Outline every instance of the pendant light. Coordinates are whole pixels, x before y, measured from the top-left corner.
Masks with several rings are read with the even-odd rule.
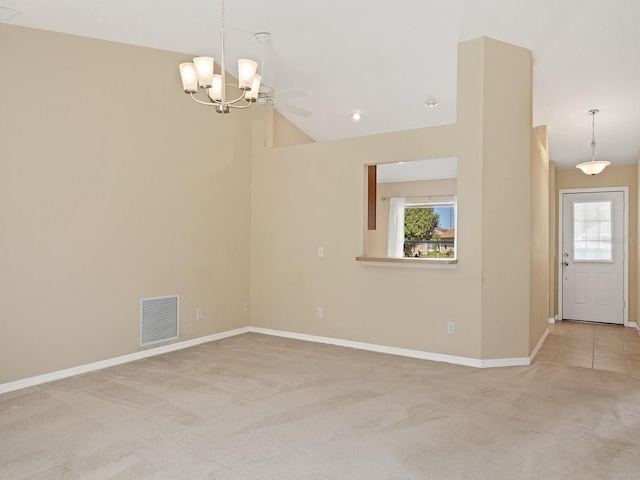
[[[595,160],[596,156],[595,125],[595,115],[600,111],[597,109],[592,109],[588,111],[592,118],[592,139],[591,143],[592,153],[592,160],[578,164],[576,168],[580,169],[582,172],[588,175],[596,175],[602,172],[606,167],[610,165],[610,162],[607,161]]]

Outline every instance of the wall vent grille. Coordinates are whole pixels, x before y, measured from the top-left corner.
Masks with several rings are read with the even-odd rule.
[[[178,328],[179,298],[177,295],[169,296],[142,298],[140,301],[140,346],[146,346],[171,340],[178,339]]]

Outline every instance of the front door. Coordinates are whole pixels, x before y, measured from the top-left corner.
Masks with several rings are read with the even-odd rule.
[[[562,265],[562,319],[617,324],[624,324],[624,244],[623,240],[624,224],[624,192],[563,193],[562,200],[563,215],[561,259]]]

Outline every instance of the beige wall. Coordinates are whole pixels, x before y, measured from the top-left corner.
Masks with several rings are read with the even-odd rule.
[[[251,320],[253,326],[408,348],[479,358],[479,284],[475,280],[480,275],[472,268],[480,263],[469,257],[474,241],[471,232],[459,238],[459,250],[464,253],[456,270],[404,269],[365,266],[355,261],[355,257],[362,254],[363,244],[364,165],[403,155],[405,159],[420,158],[431,152],[440,152],[437,156],[451,156],[451,146],[455,144],[451,126],[429,129],[262,151],[254,157],[253,174]],[[446,335],[446,321],[457,321],[457,335]],[[318,305],[324,307],[324,319],[315,318]],[[317,246],[324,246],[324,258],[317,257]]]
[[[253,160],[251,279],[251,325],[275,329],[476,358],[526,357],[538,339],[529,339],[531,233],[530,165],[531,123],[531,60],[529,51],[489,39],[481,38],[458,45],[458,122],[453,125],[255,152]],[[354,258],[363,253],[363,230],[364,166],[368,164],[454,156],[458,158],[458,266],[454,269],[403,268],[361,265]],[[516,240],[503,251],[492,249],[492,245],[504,244],[504,232]],[[456,321],[456,335],[447,335],[446,322]],[[317,306],[324,307],[324,319],[316,319]],[[318,245],[324,247],[325,257],[319,258],[316,254]]]
[[[0,42],[4,67],[0,80],[0,163],[0,202],[2,266],[0,276],[2,334],[0,338],[0,384],[138,351],[140,297],[180,294],[180,341],[248,325],[249,318],[242,305],[249,299],[250,166],[251,146],[246,143],[246,132],[251,130],[251,112],[236,112],[224,117],[197,105],[182,93],[177,65],[187,57],[177,54],[0,24]],[[204,310],[204,320],[195,321],[195,308]]]
[[[447,179],[440,179],[399,182],[377,183],[376,230],[367,230],[367,246],[366,255],[370,257],[386,257],[387,253],[389,210],[389,198],[394,196],[405,197],[432,195],[456,195],[456,178],[449,178]]]
[[[548,314],[549,318],[554,318],[557,313],[556,306],[557,270],[557,254],[556,241],[557,237],[556,212],[557,207],[556,174],[555,162],[549,160],[549,307]]]
[[[279,147],[303,144],[312,143],[315,141],[309,136],[290,122],[282,115],[279,112],[275,111],[273,115],[273,147]]]
[[[556,278],[556,251],[555,247],[556,239],[556,172],[555,163],[549,160],[549,134],[547,126],[540,126],[535,128],[536,139],[532,144],[532,162],[535,162],[535,156],[538,155],[535,151],[536,146],[543,157],[543,161],[546,165],[546,170],[548,174],[547,185],[547,197],[546,201],[539,199],[535,202],[532,198],[532,211],[539,210],[539,204],[545,204],[548,211],[548,218],[546,222],[548,234],[547,258],[548,262],[547,268],[548,274],[548,306],[547,315],[549,319],[555,318],[555,292],[557,279]]]
[[[0,157],[4,170],[0,180],[1,249],[4,254],[0,276],[4,333],[0,338],[0,384],[138,351],[140,297],[175,294],[181,295],[180,341],[251,325],[475,358],[525,357],[538,339],[529,338],[530,292],[526,277],[531,267],[529,154],[531,129],[530,56],[526,50],[482,37],[459,45],[458,116],[457,124],[331,142],[298,144],[306,140],[301,132],[245,110],[223,117],[192,102],[182,93],[177,68],[184,55],[0,24],[0,44],[12,46],[2,52],[8,67],[0,78],[1,130]],[[354,259],[363,253],[364,166],[371,163],[444,157],[458,157],[458,265],[453,269],[390,268],[363,265]],[[516,259],[507,263],[491,246],[502,227],[517,240],[507,253]],[[456,335],[447,335],[446,322],[456,321]],[[325,319],[315,319],[316,306],[325,307]],[[203,308],[204,320],[195,321],[195,308]],[[251,298],[251,319],[242,305]],[[325,247],[325,258],[316,257],[317,246]],[[283,148],[269,148],[274,135]]]
[[[493,48],[485,54],[484,82],[485,86],[482,129],[483,133],[482,192],[482,357],[493,358],[498,356],[517,357],[529,352],[530,274],[532,220],[531,215],[531,171],[530,167],[532,126],[532,75],[531,56],[528,50],[493,41]]]
[[[531,244],[530,271],[530,296],[529,349],[533,350],[548,327],[550,287],[550,267],[549,263],[550,253],[550,207],[549,203],[550,193],[550,183],[547,127],[541,125],[532,136],[531,147]]]
[[[630,243],[629,248],[629,320],[634,322],[637,317],[637,311],[638,297],[637,293],[638,285],[638,270],[637,266],[638,252],[634,245],[637,243],[638,233],[638,205],[637,184],[638,178],[637,165],[629,165],[625,166],[609,166],[600,174],[593,176],[586,175],[577,169],[563,170],[556,170],[556,198],[558,198],[559,190],[566,189],[613,187],[629,186],[629,239]],[[555,312],[557,312],[558,305],[557,288],[555,294]],[[557,222],[559,205],[556,205],[556,228],[559,228]],[[559,251],[556,234],[556,251]],[[557,276],[557,263],[554,271]]]

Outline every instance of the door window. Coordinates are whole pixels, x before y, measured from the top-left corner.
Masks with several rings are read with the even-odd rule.
[[[573,202],[573,224],[574,230],[573,247],[573,261],[600,261],[609,262],[613,260],[612,255],[612,245],[611,241],[612,223],[612,201],[607,201]]]

